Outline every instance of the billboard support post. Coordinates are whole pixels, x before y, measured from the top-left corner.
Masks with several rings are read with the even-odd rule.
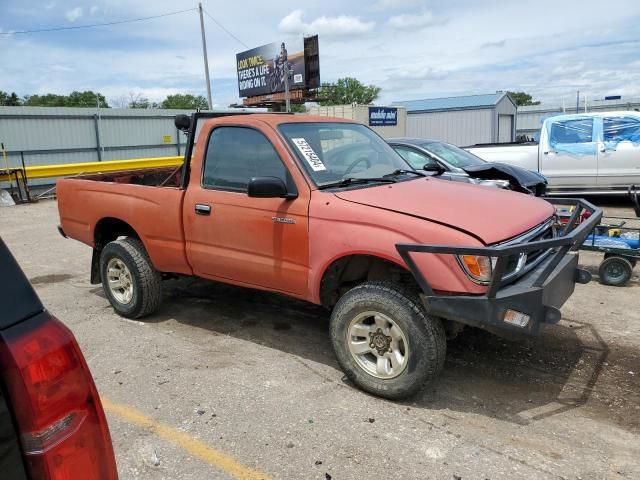
[[[285,109],[286,113],[290,113],[290,101],[289,80],[289,70],[288,65],[285,65],[286,70],[285,77]]]
[[[212,107],[212,100],[210,79],[209,72],[208,59],[206,41],[205,31],[204,27],[203,12],[202,3],[198,3],[200,21],[202,41],[205,75],[207,91],[208,106],[211,111]]]

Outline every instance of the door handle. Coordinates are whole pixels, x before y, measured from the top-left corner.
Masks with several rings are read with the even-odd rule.
[[[202,204],[196,204],[195,207],[195,213],[198,215],[206,215],[206,216],[210,215],[211,211],[211,207],[210,205]]]

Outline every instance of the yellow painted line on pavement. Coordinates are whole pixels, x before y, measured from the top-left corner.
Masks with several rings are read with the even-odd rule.
[[[257,471],[243,465],[233,458],[215,449],[177,429],[158,422],[129,406],[117,403],[103,397],[101,399],[105,411],[128,423],[151,430],[157,435],[167,441],[181,448],[187,452],[214,467],[225,472],[239,480],[269,480],[270,478],[267,474]]]

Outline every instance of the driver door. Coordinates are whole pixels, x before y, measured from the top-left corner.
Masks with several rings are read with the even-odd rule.
[[[547,177],[550,185],[554,188],[587,188],[592,189],[597,186],[598,169],[597,146],[593,133],[594,118],[585,117],[554,121],[550,126],[547,141],[542,143],[542,154],[540,158],[540,172]]]
[[[266,176],[279,177],[295,191],[296,186],[285,164],[270,139],[257,129],[240,126],[217,126],[209,134],[205,152],[194,165],[189,186],[185,194],[183,210],[185,239],[188,259],[196,275],[223,281],[284,292],[300,296],[306,294],[309,262],[308,243],[308,191],[301,189],[298,197],[293,199],[277,198],[252,198],[247,195],[247,184],[252,177]]]

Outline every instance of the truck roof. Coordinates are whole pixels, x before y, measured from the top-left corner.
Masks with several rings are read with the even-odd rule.
[[[553,121],[562,120],[567,120],[580,118],[607,117],[632,116],[640,118],[640,112],[636,111],[606,111],[602,112],[598,111],[599,112],[587,112],[568,114],[563,114],[553,115],[545,118],[544,120],[555,120]]]
[[[350,119],[313,115],[287,114],[259,113],[245,115],[233,115],[218,117],[214,119],[206,119],[205,121],[215,120],[216,123],[236,123],[250,124],[254,122],[261,122],[266,123],[274,127],[281,124],[290,123],[315,123],[319,122],[326,123],[359,123]]]

